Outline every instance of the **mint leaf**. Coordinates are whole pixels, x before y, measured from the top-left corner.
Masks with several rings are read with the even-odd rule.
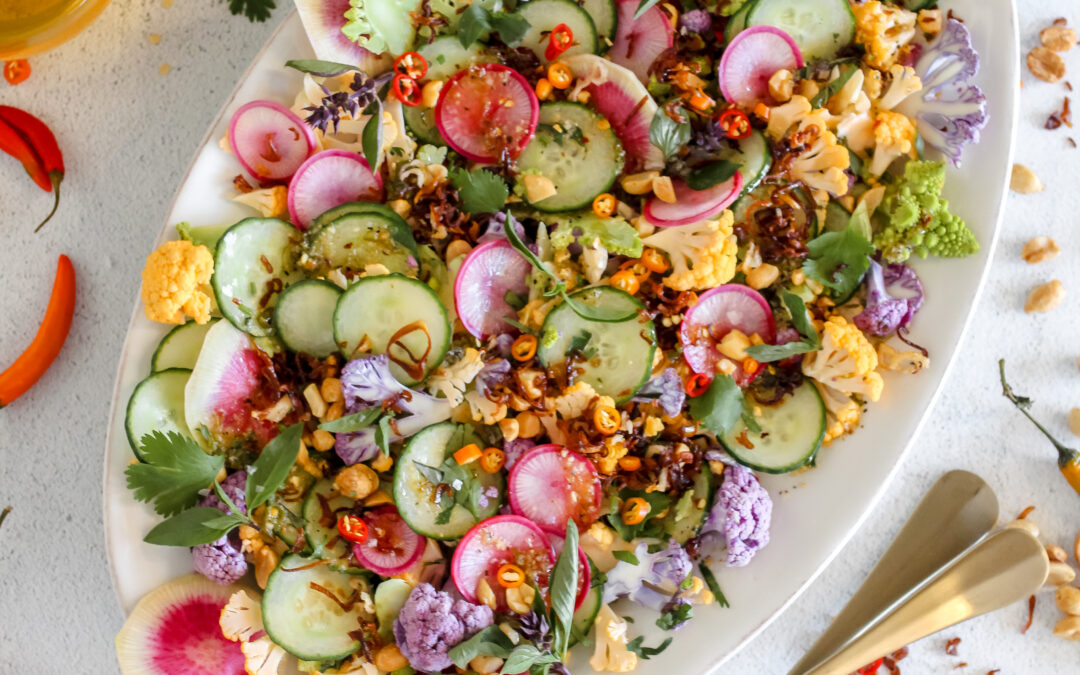
[[[687,186],[694,190],[706,190],[731,178],[742,166],[727,160],[718,160],[705,165],[689,173],[686,178]]]
[[[249,469],[246,488],[246,506],[249,513],[267,501],[282,486],[298,455],[304,423],[298,423],[280,431],[278,435],[264,447],[259,456]]]
[[[440,469],[427,465],[413,459],[413,463],[418,472],[428,481],[436,486],[445,482],[443,477],[443,473]]]
[[[853,215],[852,220],[844,230],[837,232],[825,232],[807,243],[808,257],[802,268],[806,276],[817,281],[830,289],[834,298],[843,299],[855,291],[869,267],[870,257],[875,250],[869,240],[861,233]]]
[[[616,550],[612,552],[613,557],[620,561],[622,561],[635,566],[640,564],[639,559],[632,552],[623,550]],[[692,494],[688,492],[687,494]]]
[[[691,127],[688,121],[680,123],[673,120],[661,109],[655,115],[650,124],[649,135],[650,142],[662,151],[666,160],[670,159],[690,140],[691,132]]]
[[[717,436],[721,436],[732,428],[741,417],[743,410],[743,393],[731,376],[720,374],[715,377],[705,393],[689,400],[689,412],[692,417]]]
[[[153,504],[155,511],[162,516],[174,515],[195,504],[200,498],[199,492],[211,484],[225,463],[224,456],[210,456],[192,439],[171,431],[167,435],[155,430],[142,438],[139,444],[143,462],[128,466],[125,472],[127,485],[137,500]]]
[[[450,178],[461,199],[464,210],[471,214],[490,213],[496,212],[503,208],[509,195],[509,190],[502,178],[487,170],[479,169],[470,172],[458,167],[450,173]]]
[[[334,77],[352,71],[357,71],[358,67],[342,63],[315,59],[300,59],[298,60],[290,60],[285,63],[285,66],[317,77]]]
[[[463,669],[468,667],[469,662],[478,656],[491,656],[506,659],[514,648],[510,640],[498,627],[493,625],[482,630],[468,639],[451,648],[448,653],[451,660],[456,666]]]
[[[347,415],[336,420],[326,422],[319,425],[319,429],[335,433],[351,433],[359,431],[370,426],[382,413],[382,409],[378,407]]]
[[[467,48],[473,44],[486,32],[492,30],[488,11],[480,5],[473,3],[462,14],[459,22],[457,35],[462,47]]]
[[[223,514],[220,510],[210,507],[194,507],[186,510],[158,524],[145,536],[144,541],[155,545],[191,547],[216,541],[238,525],[248,521],[245,517],[228,514]]]

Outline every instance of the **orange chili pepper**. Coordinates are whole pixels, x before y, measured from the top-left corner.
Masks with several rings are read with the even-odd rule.
[[[550,64],[547,71],[547,79],[554,88],[559,89],[565,89],[569,87],[573,81],[573,76],[569,67],[562,63],[555,62]]]
[[[715,100],[706,94],[701,88],[694,90],[691,94],[688,101],[691,108],[701,113],[706,114],[715,104]]]
[[[525,574],[521,567],[511,563],[506,563],[499,567],[496,574],[496,578],[499,585],[505,588],[517,588],[524,584],[525,580]]]
[[[633,456],[624,456],[618,460],[619,467],[623,470],[630,472],[637,471],[642,465],[640,458]]]
[[[743,369],[748,375],[752,375],[756,373],[760,366],[759,362],[751,357],[746,357],[741,364]]]
[[[66,174],[63,157],[53,133],[40,119],[22,110],[8,106],[0,105],[0,149],[20,160],[37,185],[47,192],[55,192],[54,206],[48,216],[34,230],[38,231],[54,215],[58,207],[60,196],[60,184]]]
[[[536,336],[529,334],[522,334],[511,344],[511,354],[516,361],[527,361],[535,355],[538,342]]]
[[[646,518],[651,510],[649,503],[642,498],[638,497],[634,497],[627,500],[624,504],[622,510],[622,521],[628,525],[636,525],[642,523]]]
[[[614,213],[616,205],[616,199],[611,193],[601,193],[592,201],[592,209],[596,215],[602,218],[610,217]]]
[[[550,98],[553,92],[553,85],[545,78],[539,78],[535,87],[535,92],[539,100],[546,100]]]
[[[480,459],[481,468],[488,473],[495,474],[505,465],[506,456],[503,450],[495,447],[489,447],[484,450]]]
[[[48,307],[41,325],[32,343],[14,363],[0,375],[0,408],[10,404],[33,386],[48,369],[55,359],[63,346],[70,329],[74,312],[76,289],[75,272],[70,259],[62,254],[59,258],[57,273]]]
[[[17,85],[27,80],[31,73],[31,68],[29,62],[22,59],[10,61],[5,62],[3,70],[4,74],[4,79],[11,85]]]
[[[656,249],[650,248],[646,248],[641,257],[641,262],[649,271],[661,274],[667,271],[670,266],[663,254]]]
[[[354,543],[363,543],[369,538],[369,531],[367,523],[359,516],[352,514],[347,514],[340,517],[337,523],[337,528],[341,536],[348,541]]]
[[[612,286],[633,295],[637,293],[640,289],[640,279],[631,270],[625,269],[618,272],[612,276],[610,282]]]
[[[464,446],[455,452],[453,456],[456,462],[460,465],[468,464],[480,459],[482,453],[478,445],[473,443]]]
[[[616,408],[609,406],[597,406],[594,411],[593,416],[594,427],[603,435],[612,435],[618,431],[621,421],[621,416],[619,412]]]

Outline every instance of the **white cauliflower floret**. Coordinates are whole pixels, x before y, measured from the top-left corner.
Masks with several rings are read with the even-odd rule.
[[[581,266],[584,275],[589,284],[597,284],[603,276],[607,266],[609,258],[609,254],[606,248],[600,245],[599,239],[591,245],[585,246],[581,256]]]
[[[731,210],[725,210],[718,219],[706,220],[696,224],[663,228],[643,240],[644,244],[661,250],[668,254],[672,266],[671,274],[664,279],[664,285],[679,291],[708,289],[724,284],[733,278],[736,271],[738,247],[733,231],[733,216]]]
[[[916,35],[917,14],[898,6],[886,5],[878,0],[869,1],[850,5],[856,20],[856,43],[863,45],[866,50],[864,61],[875,68],[886,69],[895,63],[901,51]]]
[[[577,418],[584,414],[592,402],[597,396],[595,389],[589,384],[585,382],[578,382],[564,390],[562,394],[554,399],[555,409],[562,418],[567,420]]]
[[[825,404],[826,410],[826,428],[823,443],[828,444],[838,438],[851,433],[856,429],[859,423],[861,414],[861,408],[849,395],[818,382],[814,382]]]
[[[438,367],[429,377],[426,384],[427,390],[433,394],[442,394],[453,406],[457,406],[463,401],[466,388],[475,378],[484,366],[480,352],[473,348],[466,348],[465,352],[461,359],[451,365]]]
[[[799,128],[799,132],[809,132],[816,129],[808,148],[797,157],[791,165],[791,176],[802,181],[813,190],[824,190],[836,198],[847,194],[850,185],[845,171],[850,165],[850,155],[846,148],[838,144],[836,136],[828,128],[828,111],[820,110],[805,117]]]
[[[223,636],[230,641],[239,642],[245,659],[245,671],[250,675],[276,675],[279,671],[280,664],[287,654],[284,649],[272,642],[266,634],[262,618],[261,603],[259,599],[250,597],[246,591],[241,590],[232,595],[220,614],[219,623]],[[256,635],[260,636],[256,639],[251,639]]]
[[[491,425],[506,417],[508,410],[506,403],[494,403],[474,389],[468,392],[464,396],[464,400],[469,406],[471,416],[473,420]]]
[[[603,604],[595,621],[595,645],[594,652],[589,661],[590,666],[595,670],[622,673],[631,671],[637,667],[638,656],[627,648],[628,637],[627,633],[628,627],[627,622],[616,615],[608,604]]]
[[[782,138],[791,128],[812,111],[812,106],[807,98],[801,95],[794,95],[787,103],[771,108],[769,112],[769,119],[766,132],[771,138],[776,139]]]
[[[884,385],[882,377],[876,370],[878,366],[878,356],[873,346],[858,328],[841,316],[834,315],[824,322],[822,328],[822,350],[809,353],[803,359],[802,370],[804,375],[844,393],[861,395],[871,401],[879,401]]]

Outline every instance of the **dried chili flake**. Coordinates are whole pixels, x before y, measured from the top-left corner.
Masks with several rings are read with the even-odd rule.
[[[968,664],[966,661],[962,661],[954,666],[954,669],[959,669],[964,668],[968,666]]]
[[[1036,597],[1033,593],[1028,600],[1028,616],[1027,621],[1021,631],[1024,635],[1031,627],[1033,620],[1033,615],[1036,603]]]
[[[1044,124],[1044,129],[1049,130],[1055,130],[1061,127],[1063,122],[1058,112],[1054,112],[1049,116]]]
[[[890,657],[884,657],[883,664],[891,675],[900,675],[901,671],[899,667],[894,659]]]
[[[1073,91],[1073,88],[1070,82],[1066,81],[1064,83],[1065,88],[1069,91]]]
[[[1072,137],[1066,139],[1066,140],[1072,148],[1077,148],[1077,143]]]
[[[244,194],[254,191],[254,187],[248,182],[244,176],[239,174],[234,177],[233,183],[236,190]]]
[[[890,658],[895,661],[901,661],[909,655],[909,648],[905,646],[890,654]]]
[[[1034,511],[1036,507],[1031,504],[1023,509],[1017,517],[1018,520],[1023,520]]]
[[[1067,19],[1064,17],[1059,17],[1053,21],[1053,25],[1058,26],[1068,25],[1067,24]]]
[[[1062,120],[1068,127],[1072,128],[1071,116],[1070,103],[1070,99],[1067,95],[1064,99],[1063,108],[1060,114]]]
[[[948,640],[946,644],[945,649],[946,654],[953,656],[957,656],[957,647],[961,642],[961,638],[957,637]]]

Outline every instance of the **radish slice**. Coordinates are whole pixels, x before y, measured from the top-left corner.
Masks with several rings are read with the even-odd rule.
[[[530,263],[506,240],[493,240],[479,246],[472,250],[464,260],[456,277],[454,288],[455,305],[460,319],[468,332],[477,338],[485,339],[489,336],[510,331],[512,327],[502,319],[507,318],[517,318],[517,312],[505,299],[507,291],[522,295],[528,291],[526,279],[531,269]]]
[[[382,178],[377,174],[373,173],[365,159],[359,155],[345,150],[334,149],[320,152],[311,157],[299,167],[290,183],[288,197],[288,207],[293,224],[301,230],[306,230],[315,218],[332,208],[352,201],[382,201]]]
[[[221,586],[199,575],[190,575],[164,583],[142,598],[115,638],[115,646],[121,673],[128,675],[245,675],[245,659],[239,642],[233,642],[225,638],[219,625],[220,616],[231,595],[240,590],[240,586]]]
[[[234,154],[247,171],[258,180],[282,181],[291,177],[316,148],[316,141],[312,130],[288,108],[272,101],[258,100],[247,103],[238,109],[231,119],[228,134],[229,142]]]
[[[738,284],[728,284],[710,290],[702,294],[697,303],[687,311],[681,326],[680,337],[683,347],[683,357],[694,372],[711,376],[717,372],[716,365],[723,357],[717,349],[717,344],[730,330],[737,329],[749,336],[757,333],[766,343],[775,344],[776,332],[772,310],[763,296],[751,288]],[[739,363],[733,377],[740,386],[744,386],[754,380],[756,375],[748,375]]]
[[[579,545],[578,552],[579,561],[578,570],[578,593],[576,597],[575,609],[580,608],[589,592],[591,584],[591,568],[588,557],[583,549]],[[561,553],[565,542],[565,538],[557,535],[548,535],[557,559]]]
[[[505,591],[496,578],[499,567],[507,563],[517,564],[539,589],[547,590],[550,573],[555,561],[554,554],[547,536],[536,524],[522,517],[514,515],[504,515],[490,518],[479,523],[467,532],[455,549],[451,564],[453,582],[459,593],[469,602],[477,603],[476,588],[481,579],[485,579],[496,595],[497,611],[506,611]]]
[[[517,156],[532,138],[538,120],[539,102],[528,82],[516,71],[506,66],[493,64],[471,66],[451,77],[442,88],[435,109],[435,121],[439,131],[451,147],[472,161],[489,163]]]
[[[342,29],[347,22],[344,14],[353,8],[349,0],[295,0],[295,4],[305,30],[318,59],[356,66],[361,71],[373,76],[389,69],[394,58],[390,54],[378,55],[360,46],[343,34]]]
[[[783,30],[770,26],[755,26],[738,33],[723,53],[718,72],[719,85],[726,100],[748,109],[760,101],[769,100],[768,80],[779,70],[784,69],[792,71],[803,66],[804,62],[800,51],[793,39]]]
[[[555,444],[539,445],[517,461],[509,474],[508,493],[513,512],[530,519],[547,532],[561,536],[566,530],[568,520],[572,518],[582,532],[598,519],[600,513],[601,485],[595,466],[586,457]]]
[[[737,171],[730,179],[705,190],[695,190],[679,179],[674,179],[673,183],[676,201],[672,203],[665,202],[654,196],[646,202],[643,212],[647,220],[656,226],[669,227],[693,224],[714,216],[735,201],[742,189],[742,180],[741,171]]]
[[[426,539],[409,528],[394,506],[388,504],[371,510],[364,515],[369,531],[369,538],[362,543],[353,544],[353,555],[362,566],[382,576],[389,577],[402,573],[416,563],[426,548]]]
[[[649,69],[660,53],[674,45],[674,29],[667,15],[659,6],[655,5],[635,20],[634,15],[640,4],[639,0],[618,0],[618,17],[617,28],[614,44],[606,55],[610,60],[631,70],[643,84],[649,81]]]

